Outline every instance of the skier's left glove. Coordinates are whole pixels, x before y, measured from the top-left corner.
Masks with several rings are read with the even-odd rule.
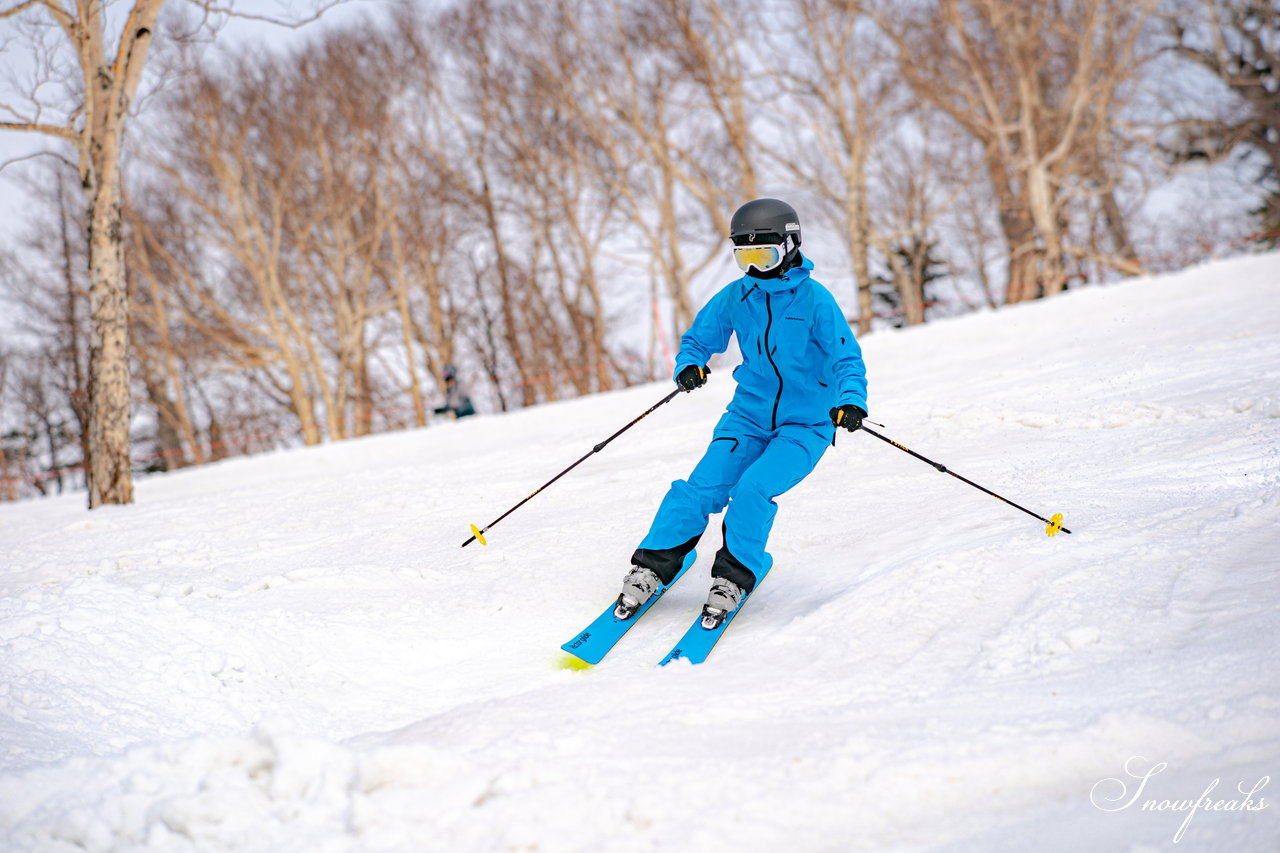
[[[707,376],[710,372],[708,368],[704,366],[687,365],[679,372],[675,378],[676,383],[682,391],[689,392],[705,384],[707,380]]]
[[[863,419],[867,416],[867,412],[854,405],[846,404],[829,410],[832,424],[837,427],[842,427],[851,432],[861,429]]]

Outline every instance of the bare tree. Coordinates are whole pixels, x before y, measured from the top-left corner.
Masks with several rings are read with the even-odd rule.
[[[509,153],[500,148],[506,130],[501,117],[508,82],[497,73],[496,66],[503,49],[498,5],[485,0],[446,14],[430,24],[446,58],[441,62],[449,70],[433,90],[431,124],[420,137],[439,174],[447,175],[455,206],[455,220],[466,219],[469,235],[455,235],[455,242],[470,241],[478,267],[477,288],[483,283],[493,293],[477,292],[480,312],[494,311],[490,341],[501,346],[506,353],[491,353],[495,376],[502,372],[499,362],[515,371],[523,405],[535,403],[539,395],[538,378],[550,372],[540,352],[532,346],[529,333],[541,331],[538,320],[521,315],[529,308],[532,290],[527,287],[527,272],[512,254],[528,255],[529,249],[517,247],[516,236],[504,227],[507,210],[501,159]]]
[[[22,234],[26,252],[0,257],[0,288],[6,290],[17,309],[8,320],[31,344],[15,347],[10,354],[10,412],[17,418],[9,424],[10,430],[32,437],[27,461],[53,472],[60,492],[63,467],[81,468],[86,455],[88,408],[87,367],[88,313],[89,299],[84,260],[86,247],[84,211],[77,201],[75,170],[64,161],[48,158],[30,177],[30,196],[41,203]],[[28,479],[41,493],[45,492],[43,475],[28,473]]]
[[[643,272],[670,301],[674,328],[687,328],[695,313],[690,286],[695,277],[723,255],[729,215],[738,204],[757,193],[764,152],[759,145],[759,115],[751,91],[765,76],[739,41],[739,10],[731,0],[692,3],[685,0],[611,0],[605,3],[571,3],[574,13],[563,17],[577,70],[572,88],[561,87],[560,102],[590,146],[594,180],[614,198],[618,214],[625,217],[627,239],[618,244],[632,247],[645,258]]]
[[[874,213],[871,239],[887,271],[881,280],[891,285],[881,299],[891,307],[894,326],[910,326],[924,323],[937,297],[938,281],[951,275],[950,265],[943,257],[940,236],[945,218],[951,215],[963,196],[973,193],[973,181],[955,167],[964,161],[964,143],[945,128],[935,128],[928,123],[911,120],[885,139],[875,160],[870,201]]]
[[[160,282],[160,289],[181,297],[170,306],[242,370],[255,371],[297,416],[305,443],[369,432],[374,419],[375,385],[369,362],[385,329],[376,322],[395,308],[395,297],[385,277],[385,240],[392,214],[385,202],[386,140],[391,138],[389,110],[394,91],[382,85],[384,42],[372,33],[357,38],[334,34],[310,49],[286,57],[244,58],[225,73],[193,68],[180,88],[167,101],[170,124],[153,165],[161,177],[139,209],[139,273]],[[199,232],[204,252],[187,258],[186,236]]]
[[[127,302],[123,250],[121,155],[128,112],[138,91],[157,18],[165,0],[135,0],[117,36],[107,32],[107,3],[83,1],[69,9],[53,0],[27,0],[0,10],[0,20],[43,14],[54,23],[72,49],[79,73],[76,89],[80,101],[59,120],[43,121],[39,112],[0,123],[0,128],[44,133],[69,142],[78,154],[80,178],[88,210],[88,257],[92,327],[89,351],[89,385],[88,462],[89,506],[129,503],[133,498],[129,434],[129,386]],[[9,116],[21,115],[13,106],[4,107]]]
[[[405,381],[418,425],[426,424],[426,404],[422,394],[422,366],[438,392],[443,392],[442,367],[460,360],[459,338],[464,317],[472,317],[470,282],[463,283],[469,261],[463,247],[474,225],[458,198],[465,196],[461,167],[451,147],[454,112],[449,108],[442,76],[448,53],[439,36],[437,15],[423,8],[407,4],[397,8],[385,43],[386,60],[396,71],[400,87],[394,106],[379,175],[378,202],[384,209],[385,236],[381,275],[393,291],[405,363]]]
[[[162,197],[152,196],[146,202],[153,221],[149,224],[141,214],[137,202],[125,206],[128,226],[127,254],[132,284],[130,291],[131,341],[137,375],[156,419],[155,467],[168,470],[209,461],[188,401],[193,391],[188,364],[201,356],[202,343],[189,325],[181,323],[181,314],[174,304],[175,293],[167,286],[180,276],[165,267],[192,257],[186,245],[190,238],[174,215],[174,205]],[[167,228],[149,227],[165,221]]]
[[[124,258],[122,154],[126,124],[139,91],[158,18],[166,0],[135,0],[126,10],[115,10],[107,0],[76,0],[71,4],[52,0],[11,0],[0,8],[0,20],[24,26],[46,67],[60,69],[58,54],[68,54],[75,76],[63,81],[67,100],[53,105],[43,102],[41,80],[27,93],[27,104],[0,103],[0,130],[42,133],[71,145],[78,158],[80,181],[87,210],[91,325],[88,378],[88,507],[132,502],[133,496],[130,444],[130,400],[127,287]],[[61,37],[61,43],[45,43],[41,24],[48,22]],[[214,0],[188,0],[207,14],[215,10]]]
[[[530,256],[534,285],[548,294],[545,308],[556,320],[544,325],[550,333],[545,342],[558,363],[572,366],[565,377],[577,393],[609,389],[628,376],[611,355],[608,343],[608,317],[599,267],[605,242],[619,222],[615,214],[622,201],[599,178],[609,159],[579,108],[580,94],[596,84],[588,68],[577,61],[580,54],[572,24],[579,19],[579,3],[563,0],[553,4],[524,8],[503,19],[508,41],[497,71],[508,83],[500,114],[509,129],[501,143],[503,174],[516,192],[513,219],[524,222],[520,229],[536,248]]]
[[[1117,109],[1141,62],[1136,47],[1155,0],[1133,3],[1120,0],[941,0],[937,5],[881,14],[880,21],[898,48],[902,73],[920,99],[940,109],[982,145],[986,171],[997,206],[1007,251],[1008,277],[1006,301],[1017,302],[1064,288],[1071,256],[1081,251],[1067,241],[1070,205],[1113,189],[1110,178],[1101,177]],[[1132,258],[1122,258],[1122,266],[1132,267]]]
[[[595,83],[592,61],[583,62],[578,27],[589,5],[563,0],[552,4],[473,3],[434,22],[433,35],[445,34],[438,62],[447,72],[431,85],[435,91],[419,131],[419,152],[429,152],[448,192],[454,244],[468,246],[476,278],[463,315],[467,340],[497,384],[506,384],[527,405],[564,394],[606,389],[629,378],[610,353],[608,319],[600,269],[603,241],[611,234],[615,208],[626,202],[614,190],[614,180],[600,180],[608,154],[599,148],[599,133],[582,101]]]
[[[1183,116],[1172,123],[1175,138],[1166,144],[1166,151],[1178,161],[1221,160],[1241,148],[1252,149],[1262,157],[1256,180],[1267,196],[1258,211],[1269,245],[1280,245],[1280,6],[1257,0],[1184,0],[1168,4],[1162,18],[1173,41],[1171,49],[1175,54],[1208,70],[1227,88],[1233,98],[1220,100],[1214,112]]]
[[[788,119],[785,140],[769,148],[773,158],[794,175],[797,183],[822,203],[845,246],[858,292],[858,331],[868,332],[875,314],[873,295],[875,255],[901,291],[895,302],[902,310],[902,322],[912,324],[924,322],[924,304],[920,284],[900,262],[900,246],[922,242],[940,203],[933,198],[945,190],[919,144],[922,125],[912,121],[911,103],[891,54],[882,48],[883,37],[867,8],[857,0],[790,0],[785,6],[788,16],[800,22],[807,51],[786,51],[792,33],[772,34],[773,72],[781,81],[777,110]],[[760,27],[763,38],[770,27]]]

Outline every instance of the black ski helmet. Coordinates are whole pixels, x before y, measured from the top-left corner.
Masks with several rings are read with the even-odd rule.
[[[797,213],[788,203],[772,198],[761,198],[749,202],[741,206],[732,217],[730,227],[730,239],[735,246],[769,244],[781,244],[785,253],[783,260],[778,266],[764,273],[752,273],[756,278],[774,279],[801,264],[799,248],[801,241],[801,231]]]
[[[772,242],[784,243],[787,236],[792,237],[796,247],[801,243],[801,230],[797,213],[788,203],[772,198],[760,198],[742,205],[733,215],[730,226],[730,238],[735,245],[745,245]]]

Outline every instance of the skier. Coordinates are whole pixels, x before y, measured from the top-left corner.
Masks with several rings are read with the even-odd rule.
[[[436,414],[446,414],[453,418],[460,418],[472,415],[476,413],[470,397],[464,393],[457,380],[456,369],[452,364],[443,366],[442,377],[445,382],[445,404],[432,410]]]
[[[746,275],[722,288],[699,312],[682,339],[674,370],[675,383],[687,393],[706,383],[710,358],[726,349],[731,335],[736,336],[743,362],[732,372],[738,388],[715,428],[708,449],[687,480],[673,482],[633,557],[614,611],[618,618],[627,619],[660,587],[671,583],[707,526],[709,515],[724,510],[722,545],[712,566],[712,586],[703,611],[703,627],[716,628],[733,612],[773,561],[764,549],[777,509],[774,499],[808,476],[834,438],[836,427],[857,431],[867,414],[865,369],[859,345],[831,292],[809,276],[814,264],[800,253],[801,233],[797,212],[784,201],[765,197],[744,204],[732,217],[730,231],[734,259]]]

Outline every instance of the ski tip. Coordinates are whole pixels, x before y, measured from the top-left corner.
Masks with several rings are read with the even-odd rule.
[[[699,661],[692,659],[686,655],[685,651],[680,645],[674,648],[660,661],[659,666],[664,667],[674,664],[679,665],[696,665]]]
[[[562,670],[577,671],[584,671],[592,668],[593,664],[583,660],[575,655],[565,652],[560,658],[557,664],[557,668]]]

